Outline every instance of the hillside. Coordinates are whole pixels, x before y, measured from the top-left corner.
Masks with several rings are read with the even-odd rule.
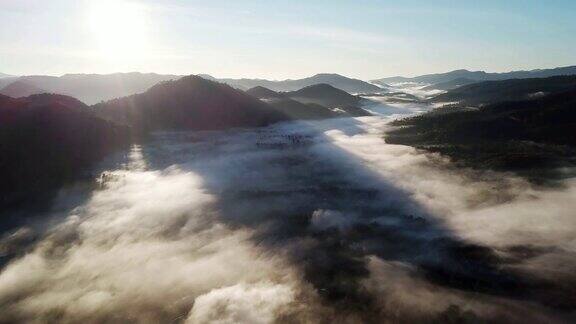
[[[43,94],[16,99],[5,96],[0,96],[0,154],[0,179],[0,210],[14,205],[25,204],[29,207],[36,198],[50,194],[61,185],[76,178],[85,168],[97,162],[107,154],[126,145],[128,141],[128,130],[96,117],[91,114],[88,107],[76,99],[62,95]]]
[[[301,79],[277,81],[275,81],[260,79],[218,79],[208,75],[199,75],[202,77],[209,80],[225,83],[233,87],[245,90],[260,86],[276,91],[294,91],[309,86],[317,84],[328,84],[334,87],[349,93],[373,93],[382,91],[382,89],[374,85],[364,81],[343,76],[336,74],[330,74],[324,73]]]
[[[45,93],[45,91],[35,86],[25,82],[21,81],[16,81],[9,84],[0,90],[0,94],[14,98],[25,97],[35,94]]]
[[[283,94],[259,86],[246,91],[248,94],[263,101],[276,110],[288,116],[292,119],[318,119],[329,118],[337,116],[333,111],[321,105],[309,104],[305,104],[292,99]]]
[[[463,69],[444,73],[440,73],[423,75],[414,77],[404,77],[398,76],[373,80],[371,81],[377,84],[395,83],[404,82],[410,82],[430,84],[442,83],[447,82],[458,79],[467,79],[483,81],[487,79],[487,73],[483,71],[470,71]]]
[[[288,97],[305,104],[312,104],[319,105],[333,109],[337,109],[342,112],[355,117],[364,116],[368,116],[371,114],[360,107],[364,99],[350,94],[327,84],[318,84],[309,86],[296,91],[288,92],[283,93]]]
[[[286,92],[284,94],[289,97],[297,99],[300,101],[307,101],[313,103],[324,105],[328,107],[333,107],[349,105],[358,105],[362,99],[361,98],[350,94],[327,84],[317,84],[302,88],[296,91]]]
[[[466,85],[476,83],[479,81],[466,78],[458,78],[456,79],[444,82],[437,83],[423,88],[423,90],[450,90]]]
[[[234,89],[230,86],[207,80],[197,76],[187,76],[175,81],[166,81],[154,86],[144,93],[113,100],[93,106],[95,113],[103,118],[132,126],[141,131],[161,129],[182,129],[207,130],[224,129],[234,127],[255,127],[267,125],[276,122],[289,119],[286,115],[276,111],[263,102],[239,90]]]
[[[489,81],[471,84],[454,89],[430,99],[434,102],[458,102],[475,105],[482,104],[487,104],[504,101],[514,101],[528,99],[548,94],[557,93],[570,90],[576,86],[576,76],[558,76],[554,77],[530,79],[514,79],[499,81]]]
[[[409,145],[444,154],[461,164],[473,167],[516,171],[527,176],[532,180],[538,180],[542,172],[546,173],[563,166],[576,165],[576,86],[572,90],[531,100],[498,103],[475,109],[441,108],[427,114],[398,121],[393,123],[400,128],[387,134],[386,139],[387,143]]]
[[[250,95],[259,99],[266,99],[283,98],[287,98],[286,96],[277,92],[261,86],[257,86],[255,87],[247,90],[246,92]]]
[[[492,81],[512,79],[544,78],[553,76],[572,75],[576,75],[576,66],[569,66],[550,69],[539,69],[527,71],[516,71],[501,73],[491,73],[480,71],[457,70],[445,73],[430,74],[413,77],[393,77],[374,80],[372,82],[379,84],[403,82],[412,82],[432,84],[442,83],[452,81],[458,79],[467,79],[477,81]]]

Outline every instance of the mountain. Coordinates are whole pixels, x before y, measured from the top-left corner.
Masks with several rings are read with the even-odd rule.
[[[36,199],[53,192],[61,185],[78,177],[83,169],[102,159],[105,155],[128,144],[128,130],[96,117],[90,111],[89,107],[76,99],[61,95],[41,94],[16,99],[0,95],[0,154],[0,179],[0,210],[19,204],[31,206]]]
[[[260,86],[245,91],[246,93],[265,102],[276,110],[288,116],[292,119],[320,119],[334,117],[338,116],[333,111],[323,106],[315,104],[305,104],[292,99],[285,95]]]
[[[543,176],[555,175],[559,167],[576,166],[576,84],[572,89],[532,100],[512,101],[491,104],[478,109],[466,109],[455,107],[438,109],[426,114],[394,122],[393,125],[402,127],[386,134],[386,142],[394,144],[410,145],[449,156],[453,160],[468,167],[515,171],[531,180],[541,181]]]
[[[487,79],[487,73],[482,71],[455,70],[450,72],[445,73],[433,74],[424,75],[411,78],[401,77],[396,77],[386,78],[374,80],[372,82],[379,84],[406,82],[410,82],[430,84],[442,83],[451,81],[457,79],[463,79],[478,80],[482,81]]]
[[[287,98],[289,101],[290,99],[284,95],[277,92],[261,86],[257,86],[255,87],[250,89],[245,92],[249,94],[251,94],[250,95],[262,100],[276,99],[280,99]]]
[[[336,74],[318,74],[307,78],[292,80],[274,81],[259,79],[217,79],[209,75],[199,75],[202,77],[209,80],[222,82],[239,89],[245,90],[260,86],[276,91],[294,91],[311,85],[324,83],[349,93],[374,93],[383,91],[380,87],[374,85],[361,80],[346,77]]]
[[[526,71],[515,71],[503,73],[489,73],[482,71],[457,70],[445,73],[429,74],[410,78],[404,77],[395,77],[373,80],[374,83],[379,84],[406,82],[411,82],[431,84],[443,83],[459,79],[466,79],[478,81],[493,81],[511,79],[542,78],[555,76],[570,75],[576,75],[576,66],[570,66],[551,69],[541,69]]]
[[[328,84],[316,84],[314,85],[308,86],[298,90],[284,93],[284,95],[301,102],[319,104],[331,108],[352,105],[359,105],[362,99],[362,98],[355,96],[334,87]]]
[[[166,81],[158,84],[143,93],[113,100],[93,106],[95,113],[103,118],[132,126],[137,130],[142,131],[161,129],[183,129],[206,130],[224,129],[234,127],[257,127],[288,119],[289,117],[275,110],[265,103],[241,91],[227,85],[207,80],[197,76],[188,76],[174,81]]]
[[[466,85],[479,82],[476,80],[474,80],[466,78],[458,78],[456,79],[444,82],[437,83],[423,88],[423,90],[450,90]]]
[[[21,76],[12,82],[18,81],[43,90],[47,92],[68,95],[77,98],[87,104],[92,104],[107,100],[143,92],[152,86],[160,82],[179,78],[181,76],[171,75],[163,75],[151,73],[146,74],[134,72],[135,73],[95,74],[67,74],[59,77],[49,76]]]
[[[35,94],[45,93],[45,91],[35,86],[22,81],[15,81],[0,89],[0,94],[8,96],[13,98],[26,97]]]
[[[0,73],[0,78],[2,78],[13,77],[13,76],[8,74],[2,73]]]
[[[305,104],[312,104],[319,105],[330,108],[336,111],[357,117],[362,116],[367,116],[371,115],[370,113],[360,107],[365,99],[350,94],[327,84],[315,84],[296,91],[282,93],[287,97]]]
[[[67,74],[59,77],[51,76],[29,76],[0,78],[0,89],[5,87],[14,82],[19,81],[46,92],[67,95],[77,98],[87,104],[95,104],[100,102],[144,92],[154,85],[161,82],[180,78],[180,75],[166,75],[150,73],[142,73],[134,72],[132,73],[98,74]],[[348,92],[372,93],[382,91],[379,87],[363,81],[349,78],[335,74],[319,74],[312,77],[296,80],[274,81],[254,79],[217,79],[208,75],[199,75],[205,79],[225,83],[242,90],[246,90],[258,86],[263,86],[276,91],[293,91],[313,84],[326,83]]]
[[[503,101],[510,101],[528,99],[537,97],[552,93],[556,93],[566,91],[576,87],[576,75],[574,76],[558,76],[545,78],[527,79],[513,79],[498,81],[487,81],[463,86],[449,91],[432,98],[431,101],[436,102],[458,102],[475,105],[482,104],[488,104]]]

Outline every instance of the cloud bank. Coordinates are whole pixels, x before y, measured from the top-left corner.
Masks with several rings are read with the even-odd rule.
[[[122,164],[116,164],[99,177],[100,187],[44,231],[41,226],[28,226],[5,234],[0,243],[3,253],[13,255],[0,274],[0,321],[30,323],[276,323],[329,323],[489,321],[493,322],[560,323],[570,321],[574,307],[574,220],[576,181],[567,181],[557,189],[536,188],[513,175],[457,169],[439,156],[421,153],[412,148],[385,144],[381,136],[391,118],[382,116],[309,122],[290,122],[262,129],[217,132],[157,133],[152,142],[133,149]],[[287,143],[288,133],[310,138],[304,143]],[[287,145],[264,147],[255,144],[263,141]],[[61,205],[70,197],[62,194]]]

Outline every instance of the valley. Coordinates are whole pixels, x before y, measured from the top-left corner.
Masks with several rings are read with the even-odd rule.
[[[248,316],[281,316],[287,321],[374,323],[384,320],[419,322],[467,321],[561,323],[569,320],[574,309],[572,263],[563,264],[575,252],[571,197],[576,191],[573,177],[566,174],[551,185],[512,169],[486,163],[482,155],[460,160],[449,150],[435,149],[455,140],[476,145],[468,150],[506,145],[481,142],[471,130],[466,137],[456,131],[458,123],[484,113],[483,121],[500,133],[501,124],[487,116],[550,111],[550,117],[569,122],[570,105],[572,94],[561,94],[523,103],[501,103],[477,109],[437,104],[438,91],[421,84],[388,85],[382,92],[355,96],[323,83],[292,92],[276,92],[259,86],[246,92],[198,77],[192,76],[158,84],[145,92],[89,107],[66,96],[37,95],[22,99],[4,99],[5,107],[16,119],[35,128],[33,109],[51,111],[66,123],[82,121],[117,127],[118,144],[76,168],[60,167],[83,174],[49,186],[59,171],[49,171],[44,189],[54,193],[32,209],[8,208],[2,215],[0,298],[6,311],[0,315],[2,321],[26,322],[38,317],[76,323],[87,318],[101,322],[145,321],[193,323],[238,316],[230,309],[241,306]],[[567,165],[552,164],[548,169],[566,173]],[[49,155],[39,149],[27,152],[45,160]],[[526,136],[511,128],[506,136]],[[530,135],[547,138],[548,130]],[[268,295],[276,296],[268,301],[253,301]],[[71,139],[78,130],[68,125]],[[566,159],[558,155],[549,157],[556,162]],[[5,132],[5,141],[17,133]],[[547,123],[541,116],[532,122]],[[10,169],[28,170],[14,164]],[[439,124],[442,130],[427,128]],[[220,306],[226,311],[213,313]]]

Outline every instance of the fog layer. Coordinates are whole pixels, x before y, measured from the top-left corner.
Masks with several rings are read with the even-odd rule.
[[[385,144],[382,136],[395,116],[430,109],[422,105],[381,103],[367,108],[381,116],[283,123],[268,128],[217,132],[188,132],[156,133],[152,141],[108,162],[96,176],[98,186],[78,200],[69,191],[58,198],[55,209],[39,218],[38,222],[4,234],[0,244],[3,255],[11,257],[0,274],[0,322],[115,323],[139,322],[146,323],[325,323],[490,321],[495,322],[570,322],[576,302],[574,295],[576,181],[570,180],[557,189],[536,188],[513,175],[457,169],[442,157],[423,153],[409,147]]]

